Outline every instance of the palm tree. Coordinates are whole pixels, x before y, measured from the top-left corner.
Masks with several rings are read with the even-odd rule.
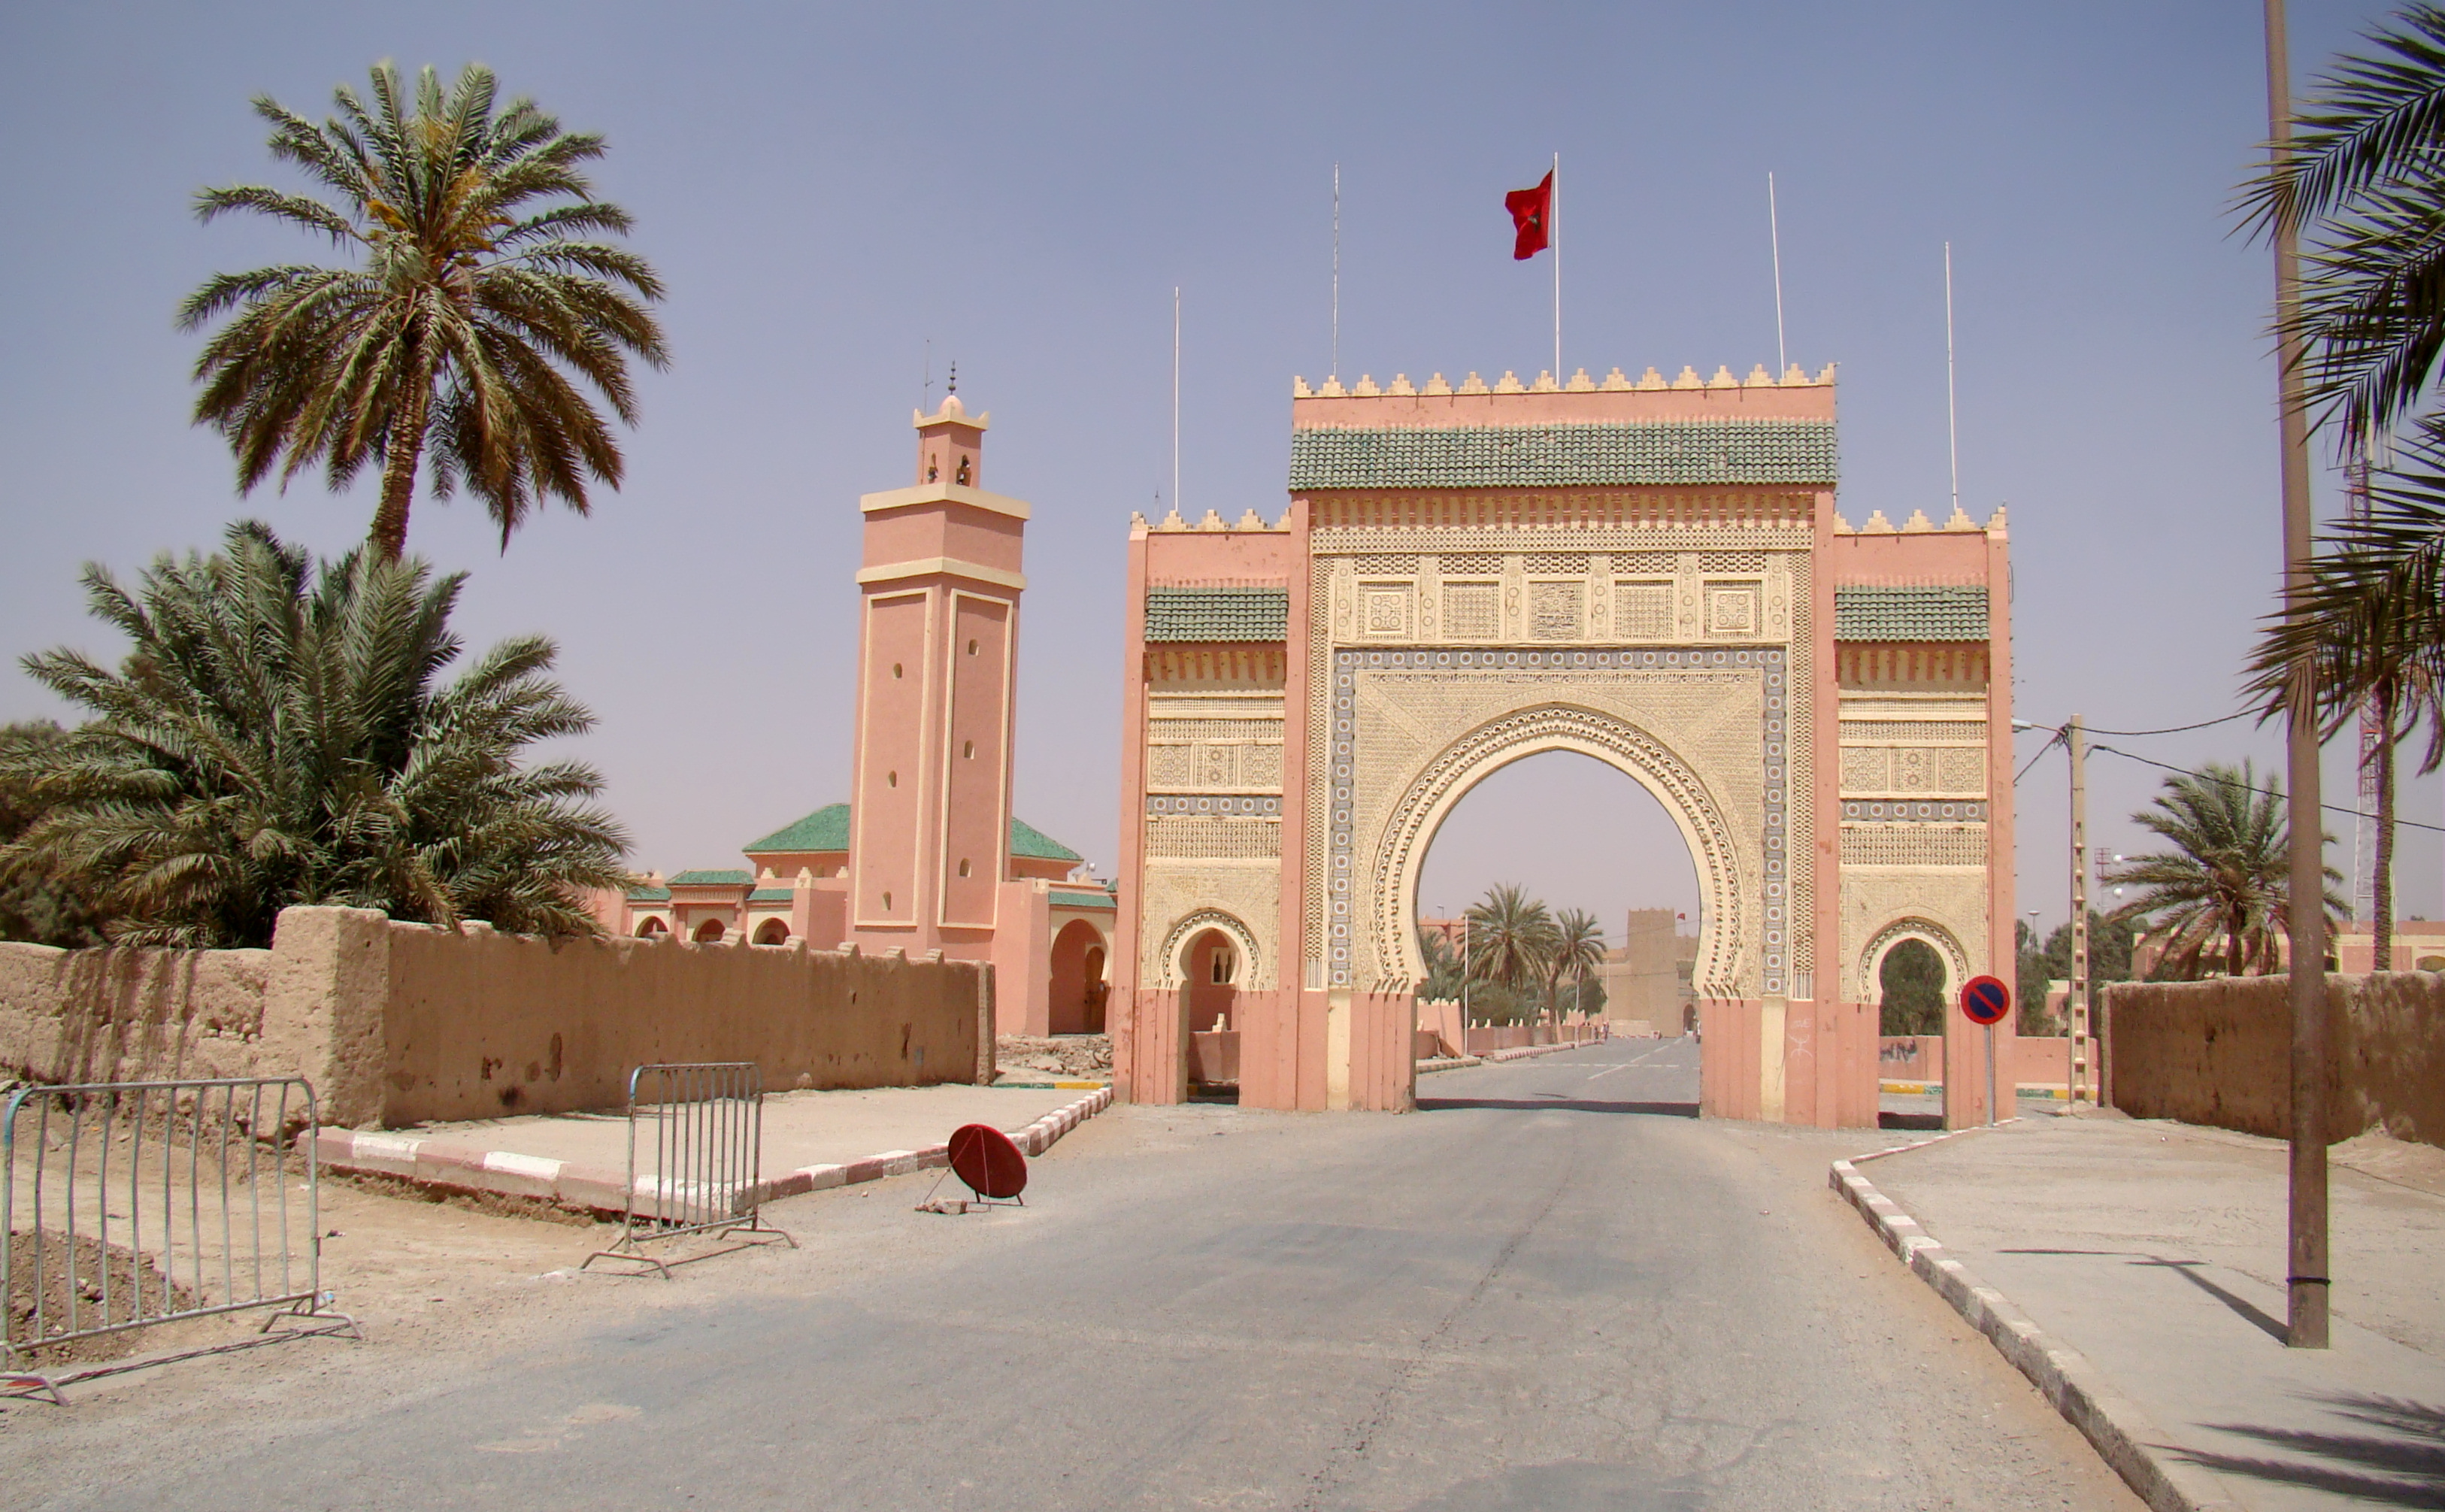
[[[64,648],[25,658],[28,673],[92,718],[60,741],[12,747],[0,778],[28,780],[38,817],[0,853],[0,883],[53,875],[89,896],[118,943],[202,946],[267,945],[280,908],[300,903],[363,906],[446,926],[473,917],[511,931],[591,933],[580,889],[623,885],[625,836],[614,819],[588,804],[602,785],[593,768],[564,760],[522,768],[517,756],[532,741],[584,733],[593,717],[546,676],[556,652],[541,636],[503,641],[446,686],[438,678],[462,649],[446,625],[464,575],[435,579],[420,561],[388,562],[364,549],[312,572],[307,556],[254,521],[236,524],[214,557],[159,558],[132,591],[97,565],[84,573],[91,611],[132,643],[117,672]]]
[[[2343,436],[2361,439],[2397,423],[2429,396],[2436,364],[2445,349],[2445,9],[2422,2],[2407,7],[2392,25],[2369,33],[2370,53],[2346,56],[2314,85],[2299,112],[2289,153],[2269,152],[2269,166],[2244,188],[2242,209],[2251,230],[2266,236],[2286,227],[2304,234],[2305,265],[2300,308],[2286,322],[2305,342],[2308,395]]]
[[[1466,972],[1473,980],[1494,983],[1516,995],[1540,980],[1553,946],[1555,928],[1551,914],[1543,902],[1529,898],[1518,885],[1504,884],[1492,887],[1484,900],[1465,911],[1468,925]]]
[[[1603,963],[1605,946],[1602,927],[1594,915],[1576,908],[1563,910],[1556,917],[1547,961],[1547,996],[1554,1021],[1558,1030],[1561,1017],[1560,981],[1567,975],[1581,980]]]
[[[1419,984],[1418,996],[1429,1001],[1454,1001],[1460,999],[1465,976],[1457,950],[1441,930],[1421,927],[1417,934],[1422,957],[1428,968],[1428,978]]]
[[[2311,584],[2292,617],[2271,616],[2250,665],[2249,688],[2268,719],[2282,717],[2287,706],[2293,668],[2305,660],[2313,669],[2321,735],[2330,737],[2366,709],[2378,736],[2368,755],[2377,792],[2372,933],[2375,969],[2389,969],[2393,941],[2392,858],[2396,835],[2397,746],[2424,726],[2429,739],[2418,771],[2433,773],[2445,758],[2445,603],[2440,603],[2440,562],[2433,548],[2391,553],[2366,539],[2364,523],[2314,563]]]
[[[2170,776],[2150,808],[2131,815],[2134,821],[2172,843],[2172,851],[2137,856],[2103,880],[2147,890],[2110,916],[2111,921],[2152,917],[2151,927],[2171,932],[2160,964],[2177,978],[2195,978],[2208,953],[2222,943],[2228,976],[2275,971],[2280,961],[2279,942],[2289,929],[2287,831],[2281,781],[2259,776],[2248,760],[2237,768],[2211,761],[2199,773]],[[2342,902],[2329,891],[2324,902],[2331,915],[2342,910]],[[2341,881],[2340,874],[2327,868],[2328,880]]]
[[[273,128],[269,149],[331,194],[335,202],[252,184],[203,191],[196,201],[203,221],[245,210],[299,227],[363,253],[357,267],[286,265],[214,276],[180,307],[180,328],[194,331],[230,315],[197,358],[196,421],[215,426],[234,449],[242,490],[319,463],[336,491],[378,459],[382,489],[368,542],[384,561],[401,556],[420,459],[433,450],[433,496],[446,499],[461,484],[487,507],[503,541],[549,496],[586,513],[588,478],[618,488],[625,463],[609,429],[577,382],[592,386],[624,423],[637,419],[625,358],[665,365],[663,335],[644,306],[663,297],[663,284],[642,256],[596,237],[630,230],[628,214],[596,199],[580,165],[604,154],[600,135],[569,133],[524,97],[496,111],[495,75],[471,63],[447,97],[430,66],[420,72],[411,106],[397,70],[386,62],[371,69],[369,102],[345,86],[335,92],[336,117],[317,127],[261,95],[252,106]]]

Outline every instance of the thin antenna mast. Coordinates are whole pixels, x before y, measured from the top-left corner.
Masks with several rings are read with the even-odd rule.
[[[1340,186],[1338,162],[1334,165],[1333,181],[1333,267],[1332,289],[1332,351],[1331,375],[1337,379],[1338,365],[1338,301],[1340,237],[1339,228]]]
[[[931,403],[930,336],[924,340],[924,373],[921,395],[920,414],[931,413]]]
[[[1948,435],[1950,468],[1952,507],[1956,515],[1960,509],[1958,476],[1957,420],[1954,386],[1954,339],[1952,269],[1949,239],[1944,245],[1945,300],[1947,345]]]
[[[1564,383],[1561,356],[1561,284],[1558,230],[1558,202],[1559,195],[1558,152],[1556,152],[1553,164],[1553,189],[1547,207],[1549,246],[1553,254],[1553,331],[1555,382],[1558,385]]]
[[[1774,176],[1771,170],[1768,175],[1770,235],[1772,250],[1773,274],[1778,346],[1778,379],[1788,364],[1784,338],[1784,321],[1782,292],[1780,273],[1779,231]]]
[[[1172,509],[1176,513],[1180,505],[1180,383],[1181,359],[1180,288],[1176,286],[1174,291],[1174,347],[1172,370]]]

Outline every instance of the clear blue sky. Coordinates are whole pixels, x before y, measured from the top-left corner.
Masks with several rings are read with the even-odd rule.
[[[1774,361],[1764,178],[1778,176],[1791,359],[1840,364],[1845,514],[1947,511],[1941,245],[1956,259],[1962,495],[1976,515],[2010,502],[2022,716],[2139,729],[2222,715],[2278,555],[2266,254],[2229,234],[2228,201],[2265,127],[2256,5],[896,7],[315,4],[11,6],[0,22],[0,719],[59,713],[12,661],[54,643],[115,650],[84,615],[74,573],[89,558],[133,572],[157,550],[209,545],[228,518],[252,513],[328,551],[361,535],[372,503],[306,484],[239,501],[221,443],[186,423],[195,340],[172,329],[176,303],[210,273],[317,252],[271,230],[192,220],[198,186],[277,177],[246,99],[262,90],[314,117],[377,57],[456,69],[471,58],[612,147],[598,177],[668,282],[672,368],[645,379],[625,491],[522,532],[503,557],[474,509],[423,505],[411,547],[472,576],[461,625],[471,642],[538,629],[560,638],[567,681],[603,719],[578,749],[606,771],[642,868],[728,864],[741,842],[846,793],[857,495],[905,481],[926,345],[993,420],[990,483],[1034,501],[1022,649],[1018,812],[1110,869],[1116,821],[1121,574],[1128,515],[1167,484],[1170,289],[1185,289],[1184,491],[1188,511],[1282,507],[1290,377],[1328,367],[1330,174],[1343,167],[1343,372],[1535,371],[1548,354],[1545,265],[1513,265],[1500,198],[1564,155],[1565,363],[1601,371]],[[1628,780],[1549,762],[1554,781],[1491,781],[1457,812],[1432,861],[1428,890],[1462,897],[1506,877],[1599,912],[1689,897],[1688,860]],[[2062,917],[2062,766],[2050,756],[2021,785],[2023,907]],[[2156,773],[2100,756],[2092,772],[2097,840],[2129,849]],[[2296,4],[2296,69],[2304,80],[2382,8]],[[2127,745],[2174,762],[2277,754],[2269,737],[2233,728]],[[2439,837],[2406,834],[2404,909],[2438,913]],[[2438,818],[2433,777],[2405,793],[2408,817]]]

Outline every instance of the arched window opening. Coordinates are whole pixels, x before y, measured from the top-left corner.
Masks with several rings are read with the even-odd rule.
[[[785,945],[791,938],[787,922],[777,918],[764,920],[757,927],[752,940],[755,944],[768,946]]]
[[[695,942],[701,943],[719,943],[725,936],[725,927],[719,919],[707,919],[697,926],[692,937]]]
[[[1198,1032],[1233,1030],[1240,952],[1228,935],[1218,929],[1206,929],[1196,936],[1186,947],[1184,975],[1191,1029]]]
[[[637,936],[641,938],[652,939],[668,933],[668,925],[660,916],[648,915],[641,921],[636,929]]]

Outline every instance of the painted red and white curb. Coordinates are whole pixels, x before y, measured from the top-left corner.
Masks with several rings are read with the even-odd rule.
[[[340,1172],[390,1176],[443,1189],[539,1200],[579,1212],[619,1214],[626,1209],[629,1194],[625,1171],[506,1151],[475,1149],[436,1138],[326,1128],[315,1135],[316,1159],[326,1167]],[[757,1197],[768,1201],[943,1167],[948,1164],[947,1145],[937,1144],[921,1148],[885,1151],[851,1162],[805,1167],[764,1180]],[[1029,1156],[1039,1156],[1072,1129],[1112,1104],[1111,1088],[1102,1087],[1011,1133],[1012,1140]],[[650,1179],[639,1182],[639,1196],[647,1195]]]
[[[2002,1293],[1986,1284],[1856,1169],[1862,1164],[2000,1126],[1960,1129],[1832,1163],[1828,1184],[1864,1217],[1884,1243],[2033,1383],[2155,1512],[2244,1512],[2245,1505],[2213,1473],[2163,1453],[2173,1441],[2137,1404],[2119,1394],[2084,1355],[2046,1335]]]

